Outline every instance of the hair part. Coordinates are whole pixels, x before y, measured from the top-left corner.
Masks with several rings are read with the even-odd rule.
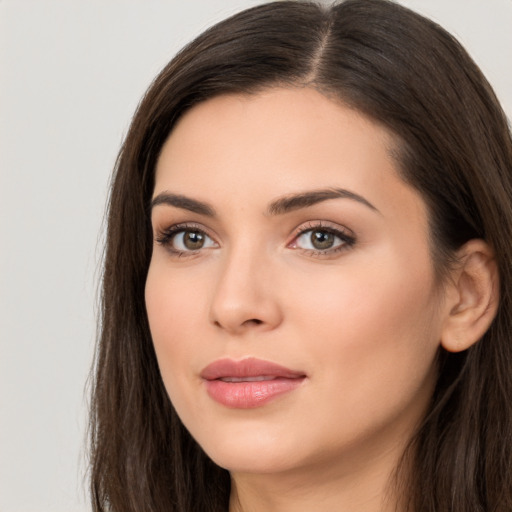
[[[308,2],[280,1],[248,9],[212,27],[183,49],[159,74],[140,103],[116,163],[108,210],[107,244],[104,267],[100,334],[96,356],[91,422],[91,486],[94,510],[118,512],[141,511],[219,512],[227,510],[229,497],[229,473],[213,463],[181,424],[163,386],[150,335],[144,300],[144,288],[152,250],[152,234],[149,211],[157,159],[162,147],[179,118],[193,106],[221,94],[251,94],[275,86],[312,87],[358,111],[387,128],[398,141],[393,153],[403,180],[419,191],[428,206],[433,263],[441,277],[454,261],[455,251],[472,238],[484,238],[494,249],[500,272],[501,303],[494,323],[481,341],[460,355],[439,350],[439,377],[428,414],[409,447],[397,477],[407,506],[416,512],[504,512],[512,509],[512,370],[512,301],[512,143],[507,120],[488,82],[458,42],[436,24],[405,8],[386,0],[347,0],[327,8]]]

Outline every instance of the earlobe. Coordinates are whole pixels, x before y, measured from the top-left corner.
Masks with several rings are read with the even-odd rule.
[[[490,326],[496,314],[499,301],[499,274],[493,250],[486,242],[480,239],[474,239],[466,243],[458,252],[459,263],[453,273],[451,281],[447,286],[451,289],[447,292],[446,315],[442,331],[441,344],[448,352],[459,352],[465,350],[481,339]]]

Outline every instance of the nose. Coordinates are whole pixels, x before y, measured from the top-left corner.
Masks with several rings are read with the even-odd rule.
[[[230,333],[239,335],[249,331],[266,331],[274,329],[282,322],[282,311],[276,287],[277,283],[273,276],[273,263],[250,248],[241,248],[230,253],[222,263],[211,303],[210,314],[212,323],[217,327]]]

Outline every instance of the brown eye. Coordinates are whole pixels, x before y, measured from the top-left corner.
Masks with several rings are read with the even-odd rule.
[[[156,239],[157,242],[166,247],[173,253],[179,254],[192,253],[206,249],[219,247],[218,245],[213,239],[200,229],[186,228],[176,226],[169,229]]]
[[[196,250],[200,249],[204,246],[205,242],[205,235],[198,231],[187,231],[183,233],[183,245],[189,250]]]
[[[343,249],[347,249],[355,244],[356,240],[354,236],[341,229],[337,229],[333,227],[324,227],[320,225],[315,228],[305,229],[298,235],[292,244],[293,248],[301,249],[316,256],[333,254]]]
[[[310,237],[311,244],[315,249],[320,250],[326,250],[332,248],[335,242],[336,238],[334,234],[326,231],[318,230],[312,230]]]

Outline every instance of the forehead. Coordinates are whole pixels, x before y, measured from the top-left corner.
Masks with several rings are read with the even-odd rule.
[[[182,117],[165,143],[157,164],[155,194],[168,191],[194,197],[201,200],[226,204],[237,201],[245,207],[280,196],[305,190],[330,187],[347,189],[363,196],[380,210],[394,205],[400,208],[410,207],[423,213],[423,202],[418,193],[401,179],[397,171],[397,164],[392,154],[396,146],[394,138],[385,128],[356,111],[310,88],[275,88],[251,95],[224,95],[206,101],[195,106]]]
[[[293,89],[270,89],[256,95],[226,95],[214,98],[199,104],[186,113],[177,124],[163,147],[157,166],[157,182],[165,170],[172,170],[172,177],[176,179],[186,176],[191,179],[190,171],[202,182],[201,174],[215,171],[216,179],[222,179],[222,168],[234,166],[247,178],[256,166],[260,174],[271,173],[274,179],[288,171],[309,168],[311,177],[332,167],[333,159],[339,160],[338,171],[351,167],[355,168],[378,163],[393,172],[395,164],[390,155],[390,150],[394,145],[393,138],[385,129],[353,110],[329,99],[315,90],[309,88]]]

